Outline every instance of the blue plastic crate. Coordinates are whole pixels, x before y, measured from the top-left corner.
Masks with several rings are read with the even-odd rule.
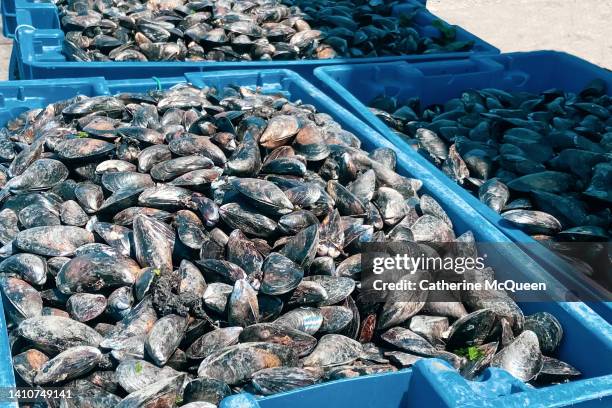
[[[498,56],[474,57],[460,61],[445,61],[434,63],[417,63],[363,64],[356,66],[338,66],[322,67],[315,70],[315,76],[320,80],[322,88],[338,102],[381,133],[399,149],[432,173],[449,189],[458,195],[513,241],[521,244],[523,249],[563,283],[580,293],[582,299],[612,299],[611,295],[599,284],[576,272],[563,260],[520,230],[503,221],[502,217],[482,203],[474,196],[451,180],[441,171],[415,151],[368,109],[367,105],[376,95],[384,94],[397,97],[401,101],[411,97],[419,97],[424,107],[433,103],[443,103],[467,89],[479,89],[490,87],[516,91],[541,91],[555,87],[574,92],[580,91],[593,78],[602,78],[608,83],[608,93],[612,96],[612,72],[565,53],[549,51],[538,52],[502,54]],[[595,302],[588,304],[612,323],[612,302]]]
[[[479,381],[468,381],[463,378],[447,363],[438,359],[419,360],[412,369],[321,384],[304,389],[271,396],[258,399],[249,394],[240,394],[225,398],[219,408],[310,408],[314,406],[341,408],[421,408],[478,408],[571,407],[580,408],[609,406],[612,389],[612,378],[607,376],[591,380],[563,389],[556,387],[541,389],[533,389],[514,378],[504,371],[496,368],[487,368]],[[603,390],[595,394],[589,394],[593,388]]]
[[[51,9],[55,10],[56,8],[51,0],[2,0],[0,3],[0,11],[2,15],[3,36],[9,38],[15,38],[15,31],[19,24],[17,21],[17,10],[27,8],[32,10],[41,9]]]
[[[21,81],[0,83],[0,127],[25,110],[43,107],[52,102],[69,98],[79,94],[91,96],[115,94],[121,92],[142,92],[159,87],[167,88],[178,83],[189,82],[197,86],[222,87],[229,84],[260,87],[264,92],[283,92],[290,99],[314,105],[319,111],[328,113],[342,126],[359,137],[365,150],[381,147],[394,147],[391,143],[329,98],[318,89],[290,70],[200,72],[188,73],[181,77],[153,79],[138,79],[107,81],[102,78]],[[519,304],[527,315],[542,310],[556,315],[563,326],[565,334],[559,349],[559,357],[578,368],[583,374],[583,379],[569,383],[547,387],[540,391],[529,388],[493,370],[484,376],[487,384],[467,383],[436,364],[433,369],[444,371],[449,384],[461,382],[470,386],[465,392],[471,394],[480,389],[480,397],[487,400],[495,395],[508,395],[511,401],[523,401],[546,397],[562,405],[587,400],[594,406],[612,405],[611,386],[612,366],[608,357],[612,355],[612,327],[582,302],[526,302]],[[546,282],[550,290],[566,291],[557,281],[456,194],[418,162],[400,151],[397,166],[399,174],[420,178],[424,183],[423,190],[439,201],[453,221],[456,231],[460,233],[471,230],[478,242],[498,243],[488,253],[487,263],[497,270],[498,278],[529,282]],[[340,407],[373,407],[362,391],[368,390],[377,396],[378,406],[391,407],[406,406],[404,398],[396,395],[411,377],[412,370],[383,376],[343,381],[317,386],[304,390],[272,397],[261,403],[263,408],[291,406],[297,408],[316,405]],[[460,388],[433,385],[428,388],[422,383],[410,392],[419,393],[416,406],[439,406],[456,398]],[[3,327],[0,333],[0,351],[3,359],[0,363],[0,383],[10,384],[13,380],[9,366],[6,333]],[[393,384],[396,391],[391,392],[387,386]]]
[[[15,2],[11,0],[3,0],[0,4],[0,11],[2,14],[2,18],[3,36],[9,38],[13,38],[16,25],[16,21]]]
[[[237,69],[265,69],[276,68],[291,69],[312,80],[312,71],[314,67],[336,64],[374,62],[378,63],[396,61],[430,61],[442,59],[458,59],[477,54],[499,54],[498,49],[457,26],[457,40],[473,40],[475,44],[472,50],[468,52],[425,54],[374,58],[360,58],[346,59],[237,62],[70,62],[62,53],[62,44],[64,37],[55,5],[51,3],[31,3],[27,0],[16,0],[16,34],[13,52],[15,54],[18,68],[18,77],[13,76],[9,79],[31,79],[84,77],[93,76],[103,76],[107,78],[137,78],[145,76],[172,76],[181,75],[186,72]],[[428,12],[420,3],[409,0],[394,6],[394,13],[398,14],[415,7],[422,8],[415,18],[416,28],[420,34],[430,36],[439,35],[439,31],[430,24],[438,18]]]

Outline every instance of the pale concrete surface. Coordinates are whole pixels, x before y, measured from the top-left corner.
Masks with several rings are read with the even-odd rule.
[[[560,50],[574,54],[612,70],[612,0],[428,0],[428,8],[435,14],[450,23],[459,25],[502,50],[502,52],[525,51],[544,49]],[[11,48],[11,41],[0,36],[0,80],[7,79]]]
[[[567,52],[612,70],[612,0],[428,0],[427,8],[446,22],[459,25],[498,48],[503,52],[542,50],[555,50]]]
[[[0,36],[0,80],[8,80],[8,69],[10,58],[12,45],[11,41],[8,40]]]
[[[8,80],[8,68],[10,60],[11,50],[12,46],[12,42],[10,39],[6,38],[0,34],[0,76],[0,80]],[[0,19],[0,33],[2,32],[2,23]]]

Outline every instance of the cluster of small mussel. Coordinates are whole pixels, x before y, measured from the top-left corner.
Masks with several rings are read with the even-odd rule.
[[[468,90],[443,104],[429,106],[422,110],[416,97],[401,104],[393,97],[381,96],[372,101],[370,110],[409,142],[416,150],[439,167],[451,178],[478,196],[481,201],[500,214],[505,220],[558,252],[578,270],[612,288],[610,242],[612,234],[612,98],[606,95],[606,83],[598,79],[591,82],[577,94],[555,88],[537,94],[524,92],[508,92],[498,89]],[[587,246],[570,243],[593,243]]]
[[[473,41],[457,41],[455,29],[438,20],[434,23],[440,34],[434,38],[422,37],[412,25],[412,20],[420,10],[419,6],[409,7],[397,17],[390,13],[395,2],[354,0],[333,1],[271,0],[238,1],[226,0],[139,0],[135,1],[115,0],[98,1],[88,0],[60,0],[58,4],[62,28],[65,33],[64,52],[68,58],[78,61],[227,61],[317,59],[372,57],[439,52],[467,51],[473,47]]]
[[[436,357],[446,360],[471,379],[488,366],[503,367],[522,380],[559,382],[581,373],[553,357],[563,335],[557,318],[544,312],[526,316],[506,293],[471,294],[454,302],[427,302],[428,292],[420,292],[410,301],[367,302],[360,294],[361,249],[366,242],[412,241],[429,254],[444,250],[438,243],[458,241],[471,248],[475,240],[469,231],[456,238],[451,220],[431,196],[417,193],[422,183],[394,172],[396,158],[392,149],[360,150],[360,140],[311,105],[288,101],[283,93],[230,86],[219,89],[180,84],[166,90],[91,97],[79,96],[22,113],[0,131],[2,202],[0,217],[0,288],[7,318],[15,373],[20,385],[67,387],[73,394],[61,406],[118,407],[164,406],[213,407],[226,395],[243,391],[266,395],[330,380],[407,368],[421,358]]]

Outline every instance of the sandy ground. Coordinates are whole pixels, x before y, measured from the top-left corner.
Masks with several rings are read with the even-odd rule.
[[[3,37],[0,33],[0,75],[0,80],[4,80],[8,79],[8,69],[10,58],[12,46],[12,42],[10,39]],[[1,33],[2,22],[0,20],[0,32]]]
[[[612,0],[428,0],[428,8],[435,14],[450,23],[459,25],[502,50],[504,52],[549,49],[568,52],[612,70]],[[0,80],[8,79],[8,69],[11,47],[11,41],[0,36]]]
[[[556,50],[570,53],[612,70],[612,0],[428,0],[428,9],[441,18],[450,23],[459,25],[498,48],[503,52],[542,50]]]

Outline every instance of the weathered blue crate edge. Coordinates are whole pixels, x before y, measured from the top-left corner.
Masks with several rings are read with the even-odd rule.
[[[312,71],[315,67],[340,64],[377,63],[399,61],[427,61],[463,58],[478,54],[499,54],[499,49],[461,28],[457,26],[457,40],[474,40],[474,50],[467,52],[422,54],[374,58],[363,58],[319,60],[267,61],[239,62],[78,62],[67,61],[62,52],[62,43],[65,34],[61,31],[57,9],[52,3],[32,3],[27,0],[16,0],[16,26],[14,51],[18,69],[17,78],[13,72],[10,79],[60,78],[102,76],[109,78],[139,78],[149,76],[176,76],[188,72],[243,69],[291,69],[312,80]],[[418,7],[421,9],[416,18],[418,30],[431,33],[433,29],[430,22],[439,19],[413,0],[408,0],[396,6],[396,10]]]
[[[223,86],[230,83],[241,85],[262,87],[266,91],[287,91],[293,99],[300,99],[305,103],[313,104],[320,111],[329,113],[345,128],[358,136],[366,149],[382,146],[391,147],[389,142],[327,97],[318,89],[291,71],[283,70],[253,71],[241,71],[200,73],[171,78],[107,81],[102,78],[21,81],[0,83],[0,126],[19,113],[80,94],[92,96],[128,92],[140,92],[159,87],[166,88],[180,82],[189,82],[197,86]],[[583,303],[550,302],[546,303],[521,303],[524,312],[547,311],[554,314],[561,322],[566,331],[558,356],[574,365],[585,373],[585,380],[543,388],[558,400],[566,404],[600,395],[608,399],[609,379],[612,369],[603,359],[595,359],[594,354],[603,356],[612,354],[612,328]],[[469,229],[473,231],[477,240],[500,243],[509,242],[505,237],[452,192],[445,192],[440,182],[434,177],[427,176],[419,164],[411,160],[404,153],[398,153],[398,168],[402,174],[411,175],[417,169],[424,177],[424,190],[437,199],[453,219],[458,232]],[[507,278],[512,277],[518,280],[546,282],[553,286],[560,285],[523,253],[500,248],[500,252],[491,254],[489,261],[496,267],[501,264],[507,266],[498,270]],[[0,373],[0,381],[9,386],[13,381],[10,366],[10,356],[6,333],[4,329],[0,333],[0,345],[4,344]],[[535,398],[534,390],[526,390],[514,381],[489,382],[506,395],[522,394],[523,400]],[[455,396],[433,386],[431,391],[423,392],[422,406],[444,406],[441,401],[452,401]],[[334,382],[320,398],[319,403],[325,404],[336,386]],[[307,408],[293,404],[304,400],[306,394],[298,393],[292,403],[295,408]],[[353,389],[363,383],[350,381],[337,383],[346,384]],[[360,408],[357,400],[350,408]]]
[[[505,371],[489,367],[477,380],[471,381],[465,380],[447,363],[438,359],[419,360],[411,369],[401,371],[320,384],[303,389],[259,398],[247,393],[240,394],[225,398],[220,404],[220,408],[280,408],[290,406],[294,408],[308,408],[312,406],[321,406],[341,408],[400,407],[506,408],[539,407],[606,407],[612,396],[612,375],[573,384],[571,388],[562,386],[556,389],[533,389],[510,376]],[[593,394],[587,394],[593,388],[601,390]]]
[[[441,61],[435,64],[417,63],[362,64],[358,66],[330,66],[315,69],[314,74],[323,89],[339,103],[382,134],[399,149],[420,163],[443,182],[448,189],[456,193],[514,242],[519,243],[524,250],[565,284],[581,293],[582,298],[592,300],[589,304],[608,321],[612,323],[612,302],[601,301],[610,299],[610,294],[602,286],[587,278],[577,275],[567,263],[520,230],[511,226],[500,216],[446,176],[443,172],[410,148],[406,142],[372,113],[365,104],[379,94],[386,92],[404,97],[413,96],[425,97],[426,105],[434,101],[440,104],[450,98],[445,95],[456,94],[468,88],[481,88],[503,84],[508,88],[527,90],[529,78],[539,69],[538,80],[549,82],[541,90],[563,85],[565,89],[577,91],[595,77],[603,77],[608,83],[608,92],[612,95],[612,72],[565,53],[553,51],[537,51],[533,52],[501,54],[497,56],[474,56],[462,61]],[[503,75],[507,75],[507,81],[502,81]]]

